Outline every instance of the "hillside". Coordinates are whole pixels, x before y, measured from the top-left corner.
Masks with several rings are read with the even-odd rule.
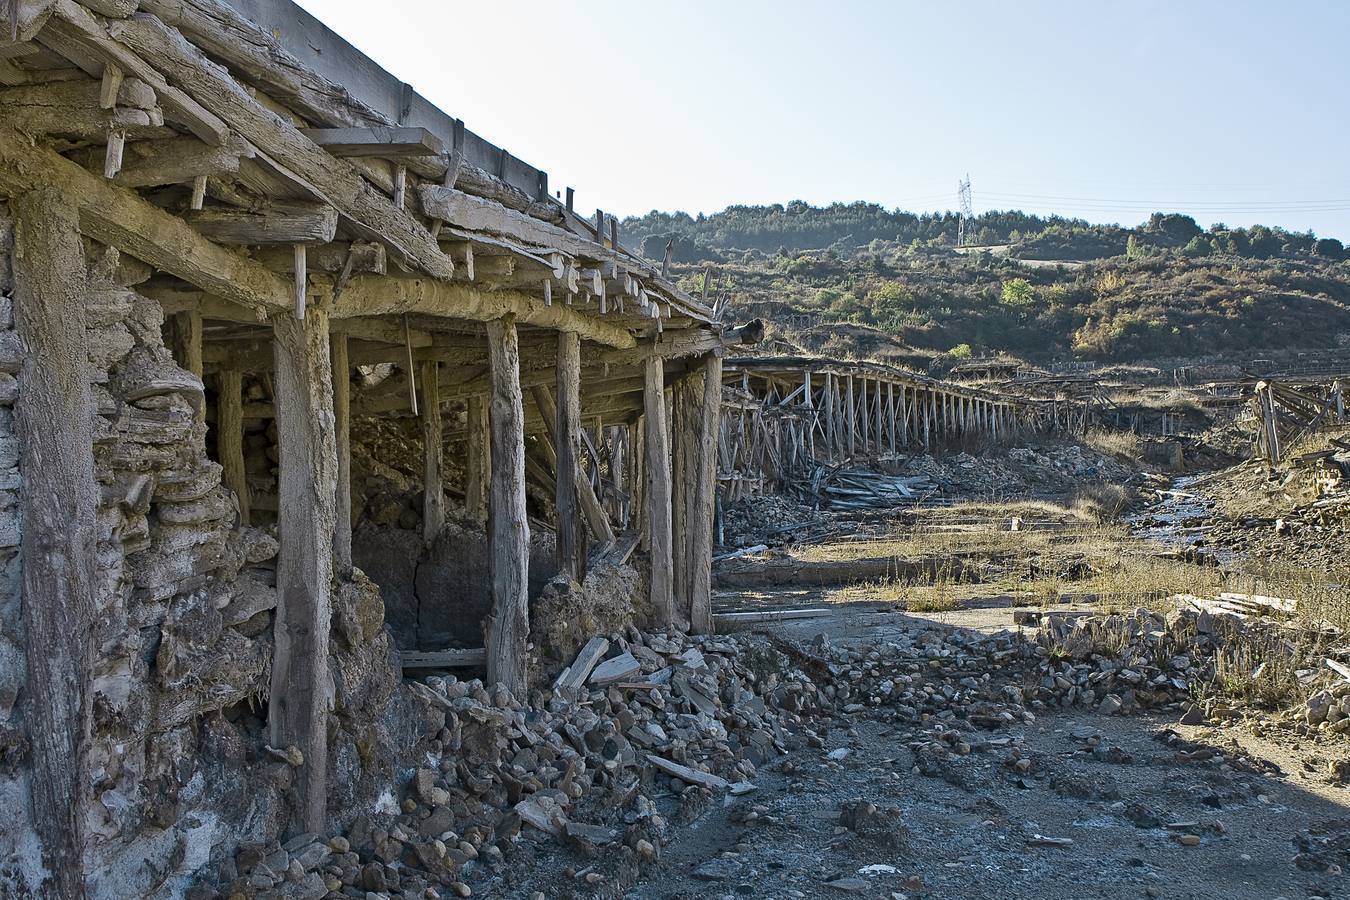
[[[871,203],[817,207],[794,203],[764,207],[734,207],[705,218],[655,212],[624,222],[623,230],[648,258],[661,259],[670,242],[673,262],[689,288],[701,289],[703,271],[712,267],[715,288],[726,295],[735,317],[763,316],[794,333],[825,324],[837,352],[865,349],[851,336],[869,330],[923,354],[1007,352],[1034,359],[1069,358],[1122,361],[1344,346],[1350,342],[1350,262],[1341,241],[1266,227],[1201,229],[1189,216],[1158,213],[1135,229],[1001,211],[977,217],[968,228],[981,246],[956,249],[956,215],[893,213]],[[840,331],[840,322],[859,327]]]

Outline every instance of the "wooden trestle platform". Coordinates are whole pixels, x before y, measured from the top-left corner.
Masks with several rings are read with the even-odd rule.
[[[47,699],[49,714],[31,743],[38,778],[49,780],[38,826],[54,871],[68,866],[82,827],[58,809],[82,790],[71,743],[89,731],[88,648],[69,644],[92,610],[94,493],[89,487],[91,393],[79,389],[88,257],[113,251],[106,276],[161,305],[174,338],[174,359],[211,391],[215,458],[247,524],[251,513],[275,511],[278,531],[276,643],[271,671],[270,744],[301,751],[301,826],[323,830],[330,586],[352,570],[350,425],[359,416],[416,415],[424,433],[427,541],[446,519],[441,488],[446,441],[465,445],[466,509],[485,520],[493,578],[486,656],[488,678],[520,692],[526,684],[527,481],[554,492],[559,569],[580,575],[588,542],[621,545],[624,530],[644,529],[652,603],[661,621],[711,629],[709,566],[724,347],[733,343],[705,301],[683,292],[663,270],[626,251],[613,216],[576,212],[572,190],[551,194],[546,174],[487,142],[366,59],[287,0],[0,0],[0,198],[14,214],[21,252],[57,254],[24,265],[15,303],[19,339],[35,352],[70,356],[24,362],[25,421],[48,436],[33,446],[33,462],[70,490],[24,493],[23,540],[37,548],[77,543],[25,582],[32,685]],[[251,498],[241,437],[247,419],[274,419],[279,450],[277,495]],[[597,433],[619,449],[618,483],[598,492],[580,463]],[[249,377],[263,377],[271,392],[246,401],[240,386]],[[64,670],[38,662],[56,651]]]

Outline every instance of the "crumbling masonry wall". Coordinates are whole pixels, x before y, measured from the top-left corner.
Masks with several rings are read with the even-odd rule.
[[[97,245],[86,244],[90,286],[86,309],[93,412],[95,478],[98,485],[96,611],[90,644],[92,731],[86,857],[94,896],[127,897],[154,891],[180,892],[188,874],[229,855],[240,839],[269,839],[279,834],[289,814],[286,794],[293,770],[263,748],[264,723],[272,648],[275,538],[264,530],[238,526],[237,500],[221,483],[221,467],[206,454],[205,394],[201,379],[179,366],[163,342],[163,312],[157,302],[124,285],[144,277],[143,267]],[[13,221],[0,201],[0,339],[6,362],[0,375],[0,807],[0,896],[36,894],[41,858],[29,808],[29,770],[21,706],[25,672],[21,616],[17,452],[12,405],[22,386],[14,376],[22,350],[11,327]],[[331,756],[334,820],[366,805],[391,775],[391,739],[382,721],[398,679],[383,626],[383,608],[377,587],[359,575],[335,591],[333,673],[337,732]]]

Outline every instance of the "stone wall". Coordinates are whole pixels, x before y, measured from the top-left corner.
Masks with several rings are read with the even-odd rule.
[[[178,896],[199,869],[229,857],[240,840],[271,840],[287,821],[292,768],[265,749],[265,718],[272,652],[275,538],[268,530],[239,526],[237,499],[221,485],[221,468],[206,452],[206,398],[201,379],[180,367],[164,343],[161,305],[127,286],[149,274],[103,247],[86,245],[91,284],[86,308],[92,391],[95,475],[98,486],[96,608],[92,642],[90,785],[86,853],[94,897]],[[383,605],[377,586],[359,575],[334,591],[332,817],[335,825],[368,808],[393,778],[389,714],[399,675],[383,625]],[[17,445],[11,407],[21,384],[0,372],[0,808],[0,896],[39,894],[40,849],[30,825],[28,767],[20,704],[25,670],[20,615]],[[13,229],[0,202],[0,342],[12,327],[10,257]]]

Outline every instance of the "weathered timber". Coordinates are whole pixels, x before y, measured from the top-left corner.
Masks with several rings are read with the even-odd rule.
[[[335,237],[338,219],[337,211],[332,206],[296,201],[285,201],[275,203],[256,211],[225,207],[213,207],[187,213],[183,218],[206,237],[218,243],[237,245],[327,243]]]
[[[616,324],[588,316],[559,304],[548,306],[540,299],[516,291],[482,291],[464,284],[415,278],[356,276],[334,304],[334,317],[404,313],[449,316],[467,320],[489,322],[508,315],[523,324],[577,333],[584,339],[609,347],[630,348],[637,346],[637,340],[630,331]]]
[[[29,351],[23,362],[20,391],[14,409],[23,484],[20,493],[23,617],[28,678],[22,693],[31,764],[32,814],[54,897],[85,897],[83,856],[90,781],[87,755],[93,723],[89,699],[95,609],[95,520],[98,498],[94,477],[92,418],[94,409],[86,368],[88,353],[84,312],[88,296],[84,257],[75,211],[64,197],[49,189],[18,196],[10,204],[16,220],[14,321]]]
[[[346,270],[349,279],[353,274],[364,273],[384,275],[387,271],[387,255],[383,244],[371,242],[337,242],[308,247],[306,264],[309,274],[341,275]],[[281,273],[294,274],[293,254],[290,248],[263,246],[252,252],[251,256],[271,270]],[[363,329],[359,336],[368,337]]]
[[[279,462],[278,507],[279,551],[276,576],[278,602],[268,719],[271,745],[280,749],[297,748],[305,759],[297,769],[292,825],[299,830],[318,832],[325,828],[327,751],[328,659],[336,502],[337,459],[328,317],[324,309],[310,304],[303,321],[280,313],[273,316]]]
[[[477,668],[485,665],[487,654],[485,648],[468,648],[436,651],[403,651],[399,652],[400,664],[403,669],[426,668]]]
[[[350,577],[353,564],[352,553],[352,510],[350,429],[351,419],[351,372],[348,349],[348,335],[333,331],[330,335],[336,458],[334,557],[334,567],[340,577]]]
[[[487,519],[488,483],[490,468],[490,442],[488,434],[488,407],[482,395],[475,394],[467,398],[467,440],[465,470],[465,513],[473,520],[483,522]]]
[[[121,169],[114,179],[115,183],[127,187],[138,188],[187,183],[201,176],[215,176],[237,172],[241,158],[252,158],[253,150],[245,141],[231,134],[226,143],[218,147],[211,146],[194,137],[184,137],[153,141],[138,141],[129,147]]]
[[[303,173],[307,182],[323,194],[321,199],[335,208],[362,231],[364,237],[384,243],[388,249],[436,278],[451,278],[454,264],[440,249],[430,232],[405,210],[398,208],[368,183],[350,162],[333,156],[307,138],[286,119],[257,102],[226,71],[210,63],[201,52],[176,31],[152,16],[139,15],[111,23],[110,35],[145,57],[167,78],[214,111],[266,155],[293,172]]]
[[[579,507],[578,482],[584,480],[579,470],[578,435],[580,428],[580,338],[574,333],[562,332],[558,334],[556,410],[556,424],[554,430],[556,492],[555,496],[556,524],[556,554],[559,570],[577,580],[583,579],[586,554]]]
[[[51,151],[34,147],[30,139],[0,122],[0,193],[19,194],[34,187],[49,186],[62,190],[79,209],[80,232],[227,300],[257,308],[290,306],[292,289],[288,279],[282,279],[257,263],[209,241],[179,219]]]
[[[445,153],[442,141],[425,128],[402,126],[367,126],[369,127],[303,128],[300,132],[319,146],[336,156],[345,157],[378,157],[392,159],[421,156],[436,156]]]
[[[660,359],[648,358],[644,364],[645,387],[644,392],[644,410],[646,457],[646,506],[649,538],[650,578],[649,595],[657,627],[674,625],[671,484],[669,446],[664,388],[664,369]]]
[[[526,642],[528,633],[527,585],[529,549],[529,528],[526,510],[523,405],[519,375],[519,353],[516,323],[508,317],[487,323],[489,360],[492,376],[492,390],[490,400],[491,470],[489,516],[489,561],[492,578],[492,611],[488,623],[487,662],[488,682],[501,682],[518,696],[523,698],[527,682]]]
[[[718,428],[721,419],[722,377],[722,360],[718,355],[710,354],[704,358],[702,392],[698,426],[699,430],[696,469],[687,475],[694,480],[696,489],[687,527],[691,533],[687,541],[690,555],[690,584],[689,617],[691,630],[695,633],[711,633],[713,627],[711,597],[711,575],[709,563],[714,543],[713,532],[717,477]]]
[[[614,537],[612,526],[590,482],[581,471],[574,478],[578,502],[586,523],[595,539],[602,543],[613,541]],[[533,373],[529,379],[522,377],[522,385],[529,385],[540,422],[547,433],[550,445],[556,447],[560,436],[557,429],[558,415],[553,398],[544,384],[548,373]],[[579,467],[579,457],[574,451],[574,459]],[[580,427],[578,414],[578,432]]]
[[[421,390],[421,400],[419,406],[419,418],[422,429],[424,465],[423,494],[423,539],[429,545],[434,542],[443,528],[445,519],[445,508],[442,475],[443,450],[442,441],[442,420],[437,373],[438,364],[434,361],[425,361],[419,364],[419,386]]]
[[[566,689],[576,690],[585,685],[593,669],[608,650],[610,645],[609,640],[602,636],[594,636],[584,645],[571,665],[562,671],[555,681],[553,687],[555,691]]]
[[[235,494],[239,509],[240,524],[249,525],[251,521],[250,508],[250,494],[247,482],[243,444],[242,373],[236,369],[225,369],[219,373],[218,388],[218,406],[216,427],[217,455],[223,470],[222,480],[225,486]]]

